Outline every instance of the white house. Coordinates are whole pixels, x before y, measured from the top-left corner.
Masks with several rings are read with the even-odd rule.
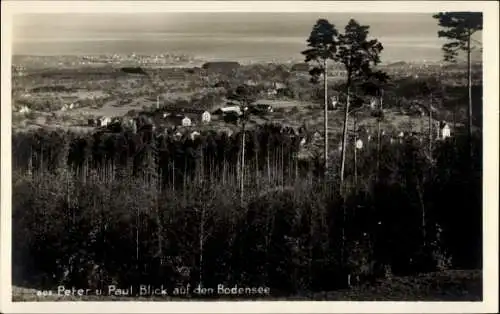
[[[189,117],[185,116],[182,120],[181,122],[182,126],[187,127],[191,126],[191,119]]]
[[[193,131],[190,135],[191,140],[193,140],[201,134],[197,131]]]
[[[273,87],[275,90],[282,89],[286,88],[286,84],[281,82],[274,82],[273,85]]]
[[[181,139],[182,135],[182,133],[180,133],[179,131],[175,133],[174,136],[176,140],[177,140]]]
[[[338,103],[338,99],[337,96],[332,96],[330,99],[330,101],[332,109],[335,109],[336,108]]]
[[[307,138],[303,137],[300,142],[300,146],[304,146],[306,143],[306,139]]]
[[[21,113],[25,114],[30,112],[30,109],[26,106],[21,106],[19,110],[19,113]]]
[[[100,120],[100,125],[103,126],[108,126],[106,125],[110,124],[111,120],[109,117],[102,117],[98,120]]]
[[[451,137],[451,130],[448,124],[444,122],[443,122],[440,127],[440,136],[443,140],[447,138]]]
[[[273,96],[277,95],[277,90],[275,89],[271,89],[267,91],[267,95],[269,96]]]
[[[355,144],[356,148],[357,149],[359,150],[363,148],[363,141],[360,139],[358,139]]]
[[[201,119],[202,123],[209,123],[211,120],[211,115],[208,111],[204,111],[201,116]]]

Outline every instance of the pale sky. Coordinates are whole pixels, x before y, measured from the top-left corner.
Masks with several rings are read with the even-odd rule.
[[[326,18],[341,31],[349,19],[353,18],[362,24],[370,26],[370,34],[382,42],[386,59],[403,60],[407,58],[420,58],[440,59],[443,40],[437,37],[438,26],[431,13],[262,13],[232,12],[228,13],[121,13],[83,14],[77,13],[55,14],[27,14],[15,16],[13,23],[13,52],[21,54],[35,54],[112,53],[128,53],[132,51],[155,53],[159,50],[166,51],[172,50],[195,55],[202,53],[213,56],[222,54],[224,58],[231,58],[233,50],[234,57],[269,56],[273,55],[286,57],[295,55],[303,47],[312,27],[318,18]]]

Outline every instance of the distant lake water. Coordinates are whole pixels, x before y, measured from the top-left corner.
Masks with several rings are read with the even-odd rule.
[[[106,54],[118,53],[127,54],[135,53],[140,54],[178,53],[191,55],[211,60],[226,59],[241,61],[253,60],[258,61],[265,61],[273,59],[303,59],[299,52],[306,48],[305,38],[293,37],[279,37],[219,36],[177,36],[159,37],[147,36],[140,38],[86,38],[64,39],[40,39],[32,38],[19,40],[14,43],[13,52],[17,54],[52,55]],[[383,62],[403,61],[438,61],[442,59],[441,42],[438,38],[405,38],[389,37],[379,39],[385,47],[381,56]]]

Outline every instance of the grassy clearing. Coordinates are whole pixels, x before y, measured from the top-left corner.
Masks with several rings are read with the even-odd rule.
[[[208,299],[211,300],[234,300],[243,301],[247,300],[264,301],[303,301],[312,300],[335,301],[440,301],[482,301],[482,272],[478,270],[448,270],[450,271],[428,273],[415,276],[403,277],[381,280],[371,285],[365,285],[347,290],[327,291],[304,295],[300,294],[288,297],[248,298],[240,298]],[[16,302],[49,301],[129,301],[195,301],[200,299],[195,298],[163,297],[128,297],[106,296],[60,296],[54,295],[45,297],[37,296],[37,290],[13,286],[12,291],[12,300]]]

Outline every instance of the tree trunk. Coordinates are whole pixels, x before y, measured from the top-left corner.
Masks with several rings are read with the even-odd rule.
[[[158,251],[157,253],[160,260],[161,265],[163,260],[162,255],[163,254],[162,247],[163,241],[162,234],[163,230],[162,229],[162,221],[160,213],[160,204],[158,198],[161,193],[162,187],[161,189],[161,184],[159,184],[158,180],[156,180],[155,198],[155,202],[157,223],[157,229]]]
[[[471,69],[471,49],[470,45],[471,39],[471,34],[469,30],[468,34],[467,47],[467,77],[468,99],[468,140],[469,152],[469,156],[472,156],[472,92]]]
[[[139,212],[139,208],[137,205],[136,210],[136,256],[137,268],[139,265],[139,223],[140,225],[139,217],[140,219]]]
[[[283,189],[285,180],[284,179],[284,148],[283,141],[281,144],[281,185],[283,191]]]
[[[345,165],[346,152],[347,132],[348,120],[350,97],[350,76],[348,79],[347,96],[345,109],[344,120],[343,132],[342,145],[341,160],[340,181],[340,188],[342,194],[343,192],[343,188]]]
[[[175,156],[172,160],[172,190],[175,191]]]
[[[325,174],[328,170],[328,92],[328,88],[327,59],[324,59],[324,113],[324,164],[324,168]]]
[[[357,142],[357,127],[356,123],[357,121],[356,116],[353,117],[354,127],[354,146],[353,144],[354,150],[354,187],[357,188],[357,146],[356,148]]]
[[[223,161],[222,178],[222,184],[225,185],[226,171],[226,165],[225,150],[223,153]]]
[[[429,135],[428,133],[429,139],[428,137],[429,142],[428,144],[429,158],[432,158],[432,108],[433,96],[431,93],[430,98],[430,100],[428,118],[428,122],[429,124],[428,129]]]
[[[421,208],[421,224],[422,232],[423,246],[425,247],[427,243],[426,238],[426,213],[424,200],[423,193],[423,188],[420,184],[419,180],[417,178],[417,191],[419,199],[420,206]]]
[[[199,233],[200,231],[199,238],[199,286],[203,288],[203,253],[204,247],[205,227],[205,205],[203,204],[202,206],[200,218],[200,228]]]
[[[269,142],[267,145],[267,157],[266,155],[267,163],[267,169],[268,183],[270,186],[271,182],[271,174],[270,157],[270,151]]]
[[[381,123],[383,112],[383,96],[384,92],[385,91],[381,90],[379,102],[380,102],[380,109],[379,107],[381,117],[378,117],[377,126],[377,171],[376,175],[377,181],[376,179],[377,182],[379,178],[380,166],[380,162],[381,142]]]
[[[243,204],[244,198],[244,179],[245,159],[245,123],[243,123],[242,126],[242,150],[241,161],[240,180],[240,200],[241,204]]]

